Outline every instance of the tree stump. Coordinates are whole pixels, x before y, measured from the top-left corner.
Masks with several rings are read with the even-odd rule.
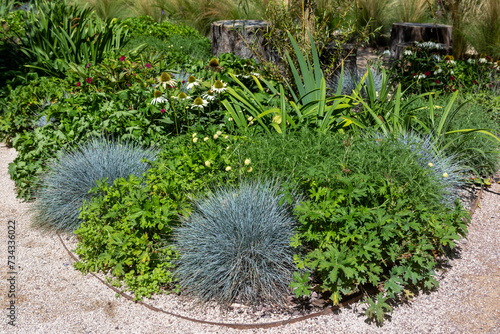
[[[452,26],[448,25],[421,24],[417,23],[394,23],[392,27],[391,36],[391,45],[390,50],[391,54],[391,58],[399,59],[403,50],[408,46],[412,46],[414,42],[425,42],[432,41],[440,44],[441,50],[445,50],[445,53],[451,53],[452,47]]]
[[[212,55],[217,56],[223,53],[233,53],[243,58],[253,58],[260,62],[260,57],[255,54],[252,50],[253,47],[266,61],[271,60],[277,60],[276,54],[271,49],[265,41],[264,34],[269,26],[269,22],[261,20],[227,20],[223,21],[212,22],[210,32]]]

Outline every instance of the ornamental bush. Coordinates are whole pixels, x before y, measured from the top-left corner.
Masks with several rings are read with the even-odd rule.
[[[294,269],[293,260],[293,250],[290,245],[290,239],[293,234],[295,222],[290,212],[294,205],[284,200],[284,195],[280,193],[280,184],[274,180],[243,180],[238,187],[220,187],[204,197],[193,201],[193,213],[188,217],[181,217],[182,225],[175,231],[175,245],[179,252],[179,260],[176,272],[180,285],[187,293],[195,296],[204,301],[214,301],[226,306],[236,301],[253,304],[261,302],[283,304],[289,292],[288,286]]]
[[[49,229],[68,231],[73,231],[80,225],[79,210],[85,200],[89,200],[94,196],[88,193],[91,188],[96,186],[96,181],[106,178],[108,183],[112,184],[114,180],[123,177],[128,177],[132,174],[140,176],[149,169],[149,164],[142,160],[156,160],[157,149],[145,149],[131,142],[120,142],[104,138],[94,138],[87,142],[82,143],[72,148],[61,150],[53,161],[49,163],[46,173],[42,176],[39,190],[34,207],[34,225]]]
[[[173,262],[177,258],[177,253],[168,242],[174,224],[178,213],[179,203],[168,196],[163,195],[155,184],[153,175],[143,178],[139,178],[132,175],[128,178],[122,178],[116,179],[111,186],[105,181],[98,181],[97,186],[92,189],[92,199],[83,205],[81,215],[83,222],[75,232],[80,240],[75,251],[81,260],[73,265],[83,273],[103,271],[112,285],[120,287],[125,283],[125,289],[134,292],[136,300],[169,289],[176,289],[172,274]]]

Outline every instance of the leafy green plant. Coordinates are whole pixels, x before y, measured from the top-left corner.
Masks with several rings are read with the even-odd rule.
[[[222,305],[227,306],[236,301],[246,303],[270,302],[283,304],[286,299],[293,269],[293,251],[289,244],[294,228],[294,221],[291,215],[292,206],[283,200],[278,183],[270,181],[244,180],[236,187],[220,187],[203,198],[194,200],[191,216],[182,219],[183,223],[175,232],[175,245],[179,252],[179,260],[176,272],[180,284],[187,292],[196,296],[203,301],[215,300]]]
[[[79,240],[77,247],[75,251],[81,260],[73,265],[83,273],[103,271],[110,283],[120,288],[125,283],[125,290],[134,291],[134,299],[141,299],[166,290],[176,289],[175,281],[172,273],[177,254],[174,248],[168,242],[178,209],[175,202],[157,190],[157,186],[153,186],[150,178],[142,179],[131,175],[128,179],[118,178],[110,185],[107,180],[97,181],[97,186],[93,187],[89,196],[93,200],[88,200],[83,205],[80,217],[83,221],[81,225],[75,232]]]
[[[408,286],[422,286],[429,289],[437,285],[433,271],[436,264],[435,255],[444,254],[447,246],[454,247],[455,241],[466,235],[466,224],[462,219],[468,215],[458,204],[450,210],[440,205],[439,185],[434,175],[429,173],[428,166],[424,168],[410,148],[392,142],[365,139],[360,142],[353,141],[349,147],[349,154],[344,158],[345,168],[333,175],[311,170],[310,178],[303,180],[310,196],[294,211],[301,224],[291,243],[301,252],[295,257],[298,269],[310,269],[312,281],[306,281],[304,275],[295,274],[301,280],[294,283],[298,295],[308,295],[313,288],[322,290],[334,304],[339,303],[343,296],[366,290],[369,286],[379,286],[387,298],[396,298]],[[384,299],[376,298],[376,304],[384,306]],[[380,321],[380,309],[375,313]],[[367,312],[372,315],[373,307]]]
[[[331,97],[327,96],[326,80],[320,67],[319,58],[314,41],[309,34],[313,57],[312,63],[302,52],[297,42],[290,33],[290,39],[300,68],[296,68],[287,52],[287,59],[294,81],[290,82],[286,79],[287,91],[281,84],[277,90],[271,82],[261,79],[266,85],[272,96],[268,98],[253,93],[246,86],[233,76],[233,80],[243,89],[228,89],[232,104],[227,101],[222,102],[235,121],[240,130],[244,130],[247,126],[244,115],[238,111],[244,108],[256,119],[266,132],[271,133],[263,118],[266,116],[271,119],[270,125],[279,133],[285,133],[288,125],[292,128],[300,126],[312,126],[322,133],[331,130],[338,130],[346,124],[342,113],[352,107],[350,98],[338,95]],[[255,79],[261,92],[264,92],[264,88],[256,77]],[[340,94],[341,82],[336,94]],[[266,100],[266,105],[262,104],[262,100]],[[273,105],[270,109],[269,104]]]
[[[51,2],[44,0],[37,0],[34,4],[34,11],[25,11],[23,15],[26,26],[26,38],[23,38],[23,45],[21,49],[30,60],[35,63],[31,67],[56,76],[63,76],[66,69],[66,64],[71,63],[84,64],[89,63],[96,64],[102,61],[106,53],[112,50],[118,50],[126,43],[127,31],[121,24],[113,20],[104,22],[97,18],[90,8],[81,8],[72,5],[68,5],[66,1]]]
[[[127,177],[131,174],[141,176],[149,167],[148,163],[143,162],[142,159],[155,160],[157,152],[155,149],[145,149],[133,143],[122,143],[107,139],[96,138],[86,143],[82,143],[71,149],[65,149],[58,153],[56,159],[49,164],[46,173],[42,176],[39,189],[34,207],[34,224],[43,228],[56,230],[73,231],[80,225],[79,210],[85,200],[90,200],[93,196],[88,194],[90,189],[96,185],[96,181],[106,178],[108,183],[112,184],[114,180],[123,177]]]

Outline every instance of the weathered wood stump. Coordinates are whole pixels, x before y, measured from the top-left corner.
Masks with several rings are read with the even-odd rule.
[[[253,47],[265,60],[276,60],[276,55],[265,41],[264,34],[269,26],[269,22],[261,20],[227,20],[223,21],[216,21],[211,24],[210,34],[211,42],[211,50],[213,55],[217,56],[223,53],[233,53],[243,58],[252,58],[258,61],[261,59],[252,50]]]
[[[452,47],[452,26],[448,25],[421,24],[417,23],[394,23],[392,27],[391,36],[391,45],[390,50],[391,54],[391,58],[399,59],[403,50],[408,46],[412,46],[414,42],[427,42],[432,41],[440,45],[440,50],[444,50],[444,53],[451,53]]]

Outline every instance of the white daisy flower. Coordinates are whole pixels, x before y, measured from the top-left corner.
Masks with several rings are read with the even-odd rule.
[[[224,92],[226,89],[227,84],[223,82],[220,80],[216,80],[214,84],[211,89],[213,92],[220,93]]]
[[[208,91],[203,96],[202,94],[202,98],[210,102],[211,101],[212,101],[217,98],[216,97],[216,96],[212,90],[210,90]]]
[[[193,102],[191,105],[191,109],[197,109],[195,108],[202,109],[207,106],[208,106],[208,101],[204,100],[200,97],[197,97]]]
[[[192,75],[188,77],[187,82],[186,89],[190,90],[197,86],[200,86],[200,80],[197,79]]]
[[[154,97],[152,101],[151,100],[151,104],[155,105],[159,103],[164,103],[169,101],[163,96],[163,94],[159,91],[155,91],[154,93]]]
[[[164,72],[163,72],[158,79],[157,79],[160,85],[163,85],[163,88],[166,89],[167,85],[170,86],[176,86],[177,82],[174,78],[173,80],[172,78],[168,73]]]
[[[174,99],[182,101],[183,100],[188,100],[192,98],[183,92],[181,92],[176,96],[172,96],[173,99],[174,97]]]

